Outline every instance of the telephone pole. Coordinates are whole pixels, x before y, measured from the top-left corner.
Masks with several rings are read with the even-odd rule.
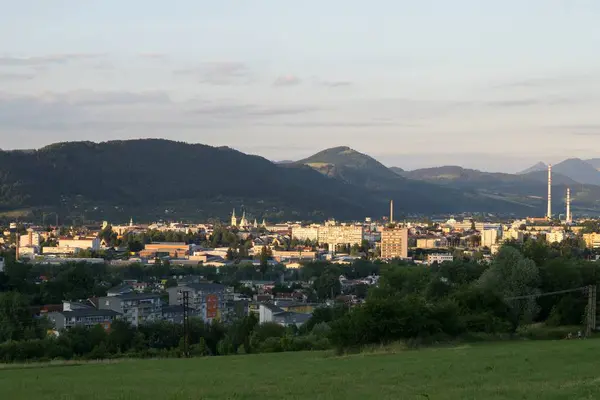
[[[189,291],[183,291],[183,331],[184,337],[183,335],[184,343],[184,357],[189,357]]]
[[[586,337],[590,337],[592,333],[596,328],[597,299],[597,286],[593,285],[589,285],[587,289],[588,295],[588,299],[586,325]]]

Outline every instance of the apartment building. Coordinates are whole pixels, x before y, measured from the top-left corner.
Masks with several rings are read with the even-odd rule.
[[[600,249],[600,233],[591,233],[587,234],[583,234],[583,239],[586,243],[586,247],[590,249]]]
[[[497,229],[484,229],[481,233],[481,246],[484,247],[490,248],[494,245],[500,240],[501,236],[501,231]]]
[[[433,263],[441,264],[445,262],[452,262],[453,260],[453,255],[448,253],[449,254],[429,254],[427,257],[427,264],[430,265],[435,264]]]
[[[296,226],[292,227],[292,237],[302,241],[309,240],[314,241],[318,241],[319,237],[319,225],[312,225],[304,227],[300,226]]]
[[[444,237],[429,237],[425,238],[417,238],[416,243],[416,247],[422,249],[431,249],[444,247],[448,247],[448,240]]]
[[[324,244],[328,244],[330,250],[335,250],[337,246],[344,245],[348,245],[361,244],[363,239],[364,227],[361,225],[347,225],[327,224],[323,226],[319,226],[318,231],[318,242]]]
[[[83,308],[66,311],[52,312],[48,313],[48,318],[57,330],[69,329],[75,326],[92,327],[96,325],[101,325],[105,330],[109,330],[113,321],[119,318],[122,315],[114,310],[106,309]]]
[[[523,242],[524,238],[524,232],[517,229],[512,228],[510,229],[504,230],[502,236],[502,241],[509,241],[514,240],[519,242]]]
[[[42,237],[40,233],[33,230],[32,228],[28,229],[26,234],[20,235],[19,239],[19,243],[20,247],[39,247],[42,241]]]
[[[546,241],[551,244],[557,242],[557,243],[561,243],[566,238],[566,234],[565,232],[561,230],[562,231],[553,231],[546,234]]]
[[[400,258],[408,258],[408,228],[384,228],[381,235],[381,258],[385,259]]]
[[[224,285],[212,283],[188,283],[175,287],[167,288],[169,296],[169,305],[173,306],[178,305],[183,305],[183,292],[189,292],[189,307],[194,310],[195,316],[202,318],[205,322],[209,323],[215,320],[222,320],[227,318],[226,311],[226,288]]]
[[[159,294],[128,293],[120,295],[103,297],[99,298],[99,308],[103,310],[112,310],[122,314],[122,318],[134,326],[138,326],[145,323],[162,319],[162,302]]]

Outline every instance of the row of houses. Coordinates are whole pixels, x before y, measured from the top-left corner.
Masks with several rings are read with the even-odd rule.
[[[167,289],[168,299],[166,303],[159,293],[136,293],[132,287],[125,285],[109,292],[107,296],[91,299],[86,303],[78,303],[64,302],[62,310],[49,312],[47,316],[54,325],[57,330],[70,328],[74,326],[91,326],[99,324],[108,329],[114,320],[119,319],[127,322],[134,326],[161,320],[179,322],[183,320],[183,292],[189,292],[189,316],[203,319],[207,324],[215,320],[227,320],[233,317],[235,306],[232,296],[228,296],[230,292],[226,286],[213,283],[203,282],[199,283],[188,283]]]

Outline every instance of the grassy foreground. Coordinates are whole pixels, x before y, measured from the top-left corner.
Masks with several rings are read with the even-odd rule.
[[[567,341],[512,342],[404,351],[393,354],[362,354],[339,357],[326,353],[285,353],[189,359],[122,361],[117,363],[36,367],[3,366],[0,370],[0,386],[3,398],[13,400],[38,399],[145,399],[432,399],[600,399],[600,379],[598,371],[600,352],[600,340],[573,340]]]

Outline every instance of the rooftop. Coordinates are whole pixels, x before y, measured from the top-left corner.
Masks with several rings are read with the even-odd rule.
[[[78,309],[71,311],[57,311],[61,314],[66,317],[82,317],[103,316],[110,316],[114,317],[122,314],[113,310],[103,309]]]
[[[108,297],[109,298],[117,298],[123,300],[138,300],[154,298],[161,298],[160,294],[152,293],[129,293],[125,294]]]
[[[219,284],[213,283],[187,283],[183,285],[181,285],[187,287],[196,291],[224,291],[226,287],[227,286]]]

